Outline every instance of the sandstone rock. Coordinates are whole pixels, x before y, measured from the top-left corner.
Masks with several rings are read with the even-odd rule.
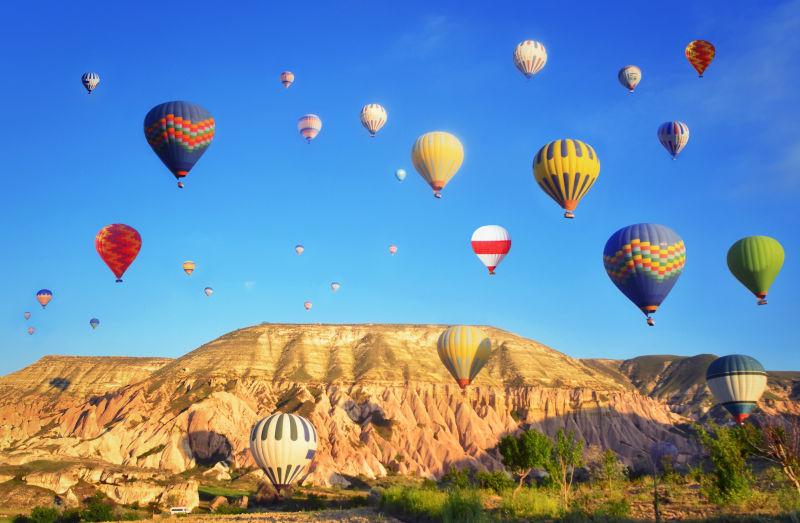
[[[245,495],[246,496],[243,496],[238,500],[236,505],[240,508],[245,509],[247,509],[249,505],[249,497]]]
[[[203,472],[203,476],[209,476],[219,481],[226,481],[231,479],[230,473],[230,469],[225,462],[217,462],[212,468],[207,470]]]
[[[209,508],[211,512],[215,512],[220,506],[227,505],[227,500],[225,497],[221,496],[216,496],[212,501],[209,506]]]
[[[72,487],[78,483],[79,479],[75,469],[70,468],[62,471],[52,472],[33,472],[23,477],[22,480],[29,485],[41,487],[52,491],[58,494],[64,494]]]
[[[188,508],[189,510],[193,510],[199,506],[198,482],[194,480],[168,485],[164,490],[160,498],[160,503],[165,506],[179,506]]]
[[[0,473],[0,483],[4,483],[4,482],[12,480],[15,476],[13,475]]]

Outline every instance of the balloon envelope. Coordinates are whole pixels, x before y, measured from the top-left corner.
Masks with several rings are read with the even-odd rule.
[[[104,227],[96,234],[95,245],[97,252],[116,277],[117,283],[122,282],[122,276],[138,255],[142,244],[141,236],[134,228],[124,224],[112,224]]]
[[[37,292],[36,297],[39,304],[44,308],[46,307],[48,303],[52,300],[53,294],[50,290],[46,289],[42,289]]]
[[[677,447],[672,443],[663,441],[659,441],[652,444],[649,452],[650,458],[654,466],[658,470],[663,470],[666,461],[673,462],[677,459],[678,453]]]
[[[89,95],[97,86],[100,82],[100,78],[98,73],[93,72],[87,72],[82,75],[81,80],[82,84],[86,89]]]
[[[525,40],[517,45],[513,54],[514,64],[524,75],[528,79],[537,74],[545,65],[547,61],[547,53],[544,45],[539,42],[531,40]]]
[[[561,139],[549,143],[542,147],[534,157],[533,166],[533,173],[537,183],[541,189],[565,210],[564,217],[573,219],[575,210],[579,202],[594,184],[599,175],[600,169],[600,162],[594,149],[589,145],[579,140],[573,139]]]
[[[197,267],[196,266],[195,262],[191,261],[187,261],[183,262],[182,267],[184,271],[187,275],[191,275],[195,269]]]
[[[99,325],[100,323],[98,319],[94,318],[92,318],[89,323],[92,328],[92,329],[96,329]]]
[[[497,225],[484,225],[475,230],[471,238],[471,245],[476,255],[487,268],[490,275],[495,274],[495,269],[504,258],[510,250],[511,244],[511,239],[510,235],[506,229]]]
[[[147,142],[165,165],[179,181],[178,186],[183,187],[181,179],[185,177],[207,150],[215,135],[215,121],[209,112],[201,106],[185,101],[172,101],[158,105],[148,112],[144,120],[144,132]]]
[[[388,118],[385,108],[379,104],[367,104],[361,109],[360,118],[362,124],[369,132],[373,138],[379,130],[384,126]]]
[[[289,88],[294,81],[295,75],[290,71],[283,71],[280,75],[280,80],[282,84],[285,88]]]
[[[687,59],[697,72],[700,78],[702,78],[704,72],[715,56],[715,47],[709,42],[705,40],[694,40],[688,44],[685,50],[685,54]]]
[[[462,390],[472,382],[488,360],[491,353],[491,343],[489,339],[480,329],[470,326],[453,326],[443,331],[438,340],[437,349],[440,359]]]
[[[313,305],[312,302],[308,301],[304,302],[304,307],[307,311],[311,309]]]
[[[26,320],[30,319],[31,315],[31,313],[26,311],[24,314],[24,316],[25,320]]]
[[[337,292],[341,286],[341,284],[337,282],[332,282],[331,284],[331,288],[333,292]]]
[[[207,296],[211,296],[214,292],[212,288],[210,287],[205,287],[204,290],[205,295]]]
[[[29,327],[27,330],[27,331],[29,335],[33,335],[34,334],[36,329],[33,327]]]
[[[706,373],[706,381],[717,403],[725,407],[739,424],[743,423],[753,410],[766,388],[767,382],[767,374],[762,365],[754,358],[744,355],[727,355],[714,360],[709,366]]]
[[[297,128],[300,133],[307,141],[309,143],[318,135],[322,128],[322,122],[319,116],[312,114],[308,114],[298,118]]]
[[[277,412],[259,421],[252,428],[249,440],[250,451],[257,465],[262,469],[273,485],[279,491],[304,477],[316,453],[318,441],[316,429],[307,419],[295,414]]]
[[[642,74],[640,68],[634,65],[629,65],[622,68],[618,73],[618,81],[632,93],[641,80]]]
[[[406,178],[407,174],[405,170],[403,169],[397,169],[395,173],[395,178],[396,176],[397,180],[401,182]]]
[[[390,245],[388,249],[389,253],[392,255],[396,254],[396,253],[398,249],[395,245]]]
[[[301,255],[304,251],[305,250],[303,245],[296,245],[295,248],[294,248],[297,255]]]
[[[765,305],[768,291],[783,266],[785,256],[783,248],[779,242],[773,238],[766,236],[751,236],[740,239],[731,246],[727,254],[727,262],[730,272],[759,299],[758,304]]]
[[[656,311],[673,287],[685,266],[686,250],[682,239],[670,228],[662,225],[646,223],[627,226],[614,233],[608,240],[604,248],[603,261],[607,274],[615,285],[647,316],[649,326],[655,322],[649,317]]]
[[[673,159],[683,150],[688,143],[690,133],[688,126],[684,123],[677,120],[672,122],[666,122],[660,125],[657,131],[657,137],[664,148],[669,152]]]
[[[460,141],[450,133],[439,131],[425,133],[418,138],[412,148],[411,157],[414,167],[422,177],[433,189],[435,197],[441,198],[441,191],[457,172],[462,164],[464,157],[464,150]]]

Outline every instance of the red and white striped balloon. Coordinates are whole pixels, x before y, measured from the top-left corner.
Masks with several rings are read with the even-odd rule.
[[[486,225],[480,227],[474,231],[471,240],[471,244],[475,253],[481,261],[488,268],[490,276],[494,274],[495,269],[508,253],[511,246],[511,239],[510,235],[506,229],[497,225]]]
[[[304,306],[305,310],[309,311],[312,307],[312,305],[313,305],[311,301],[306,301],[305,303],[304,301]]]
[[[388,249],[390,254],[393,255],[395,255],[396,254],[398,249],[396,245],[392,244],[393,245],[390,245]]]

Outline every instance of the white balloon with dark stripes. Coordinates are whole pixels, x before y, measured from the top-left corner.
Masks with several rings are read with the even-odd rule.
[[[87,72],[82,75],[81,79],[82,83],[87,90],[89,94],[95,89],[100,82],[100,78],[98,73],[93,72]]]
[[[274,486],[279,491],[304,478],[317,450],[318,439],[316,430],[312,424],[302,416],[287,413],[277,412],[259,421],[252,428],[250,438],[250,451],[255,461],[261,468]]]

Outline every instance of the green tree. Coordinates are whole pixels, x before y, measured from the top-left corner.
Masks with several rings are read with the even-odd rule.
[[[547,469],[552,479],[559,488],[565,509],[570,505],[575,469],[583,465],[583,454],[584,442],[575,437],[574,431],[566,432],[561,428],[556,435]]]
[[[502,438],[499,443],[498,449],[502,457],[503,463],[507,470],[518,477],[518,484],[515,490],[514,495],[520,490],[524,483],[525,478],[536,468],[546,468],[552,451],[552,443],[546,435],[536,430],[527,430],[518,436],[508,435]]]
[[[748,443],[745,430],[740,427],[712,427],[709,432],[701,427],[696,427],[698,440],[707,452],[712,468],[703,486],[706,494],[710,501],[718,505],[742,501],[749,497],[754,480],[752,471],[746,461],[751,449]]]
[[[747,425],[742,428],[744,439],[752,453],[777,465],[791,485],[796,489],[798,495],[800,496],[800,419],[794,418],[786,423],[770,422],[763,425],[760,429],[752,425]]]

